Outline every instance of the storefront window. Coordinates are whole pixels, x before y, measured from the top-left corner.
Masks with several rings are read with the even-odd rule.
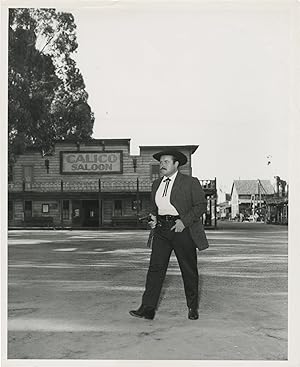
[[[114,215],[117,216],[121,216],[122,214],[122,200],[115,200],[114,203]]]
[[[132,203],[132,210],[137,210],[137,200],[133,200]],[[139,204],[139,210],[142,210],[142,201],[140,200],[138,200]]]
[[[33,174],[33,167],[31,166],[24,166],[23,170],[24,169],[23,173],[24,177],[25,189],[31,189]]]
[[[49,204],[42,204],[42,213],[49,213]]]
[[[24,217],[27,218],[31,218],[32,216],[32,201],[25,201],[24,206]]]
[[[63,219],[64,219],[68,220],[69,218],[69,200],[63,200]]]

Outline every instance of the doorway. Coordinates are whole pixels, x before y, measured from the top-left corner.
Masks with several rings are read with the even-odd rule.
[[[98,227],[99,225],[99,201],[97,200],[82,200],[82,225],[86,227]]]
[[[99,227],[99,200],[72,200],[72,226],[77,227]]]

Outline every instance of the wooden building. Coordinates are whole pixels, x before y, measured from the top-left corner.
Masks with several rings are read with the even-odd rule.
[[[223,220],[230,219],[231,217],[231,209],[230,198],[230,194],[225,193],[222,195],[225,200],[218,203],[217,208],[218,215],[218,219]],[[220,195],[218,198],[220,199]]]
[[[267,199],[266,203],[267,211],[266,218],[266,222],[272,224],[283,224],[287,225],[288,223],[288,197],[279,197],[273,196],[275,197],[269,198]]]
[[[165,149],[180,149],[188,158],[188,163],[180,168],[181,173],[192,175],[191,157],[198,147],[197,145],[172,146],[140,146],[140,155],[130,155],[130,139],[94,139],[81,144],[67,141],[57,142],[51,155],[42,156],[39,150],[29,149],[18,157],[13,167],[9,169],[8,218],[9,227],[39,227],[72,228],[99,228],[117,226],[129,226],[133,227],[141,225],[138,218],[148,214],[150,206],[150,193],[153,180],[159,177],[159,163],[151,156],[156,152]],[[215,226],[216,190],[216,180],[200,180],[208,200],[208,212],[205,218],[205,225],[210,226]]]
[[[266,203],[266,222],[272,224],[281,224],[288,225],[288,185],[286,181],[281,179],[279,176],[275,176],[275,193],[273,197],[267,198]]]
[[[234,219],[238,217],[239,215],[248,216],[254,215],[265,202],[268,197],[273,197],[275,192],[273,186],[269,180],[261,180],[234,180],[232,187],[231,194],[231,218]]]

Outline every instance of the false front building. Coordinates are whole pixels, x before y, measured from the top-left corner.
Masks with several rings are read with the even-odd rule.
[[[153,154],[164,149],[177,149],[183,152],[188,158],[187,164],[179,168],[181,172],[188,175],[192,175],[191,157],[198,147],[197,145],[172,146],[140,146],[140,155],[130,155],[130,139],[94,139],[88,142],[78,144],[73,142],[63,141],[56,143],[54,151],[50,155],[42,156],[39,151],[28,150],[23,154],[18,156],[14,166],[9,169],[9,183],[8,222],[10,228],[17,227],[83,228],[90,227],[99,228],[115,226],[140,226],[139,218],[148,214],[150,207],[150,197],[152,182],[159,177],[159,163],[153,158]],[[205,217],[205,226],[215,226],[216,190],[216,180],[200,180],[208,200],[208,211]]]
[[[248,217],[252,215],[253,216],[257,213],[261,214],[263,208],[267,199],[274,196],[274,188],[269,180],[262,180],[258,179],[256,180],[234,180],[232,187],[231,194],[231,215],[232,219],[234,219],[241,215]]]

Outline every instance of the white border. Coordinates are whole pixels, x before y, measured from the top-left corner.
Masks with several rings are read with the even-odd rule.
[[[27,366],[31,367],[54,366],[149,366],[155,365],[172,366],[218,366],[222,367],[237,366],[300,366],[300,347],[299,316],[300,310],[299,293],[300,289],[299,285],[300,243],[297,228],[299,227],[298,210],[300,206],[299,194],[300,190],[300,182],[299,147],[300,143],[299,84],[300,60],[299,56],[300,38],[299,15],[299,1],[253,1],[249,0],[217,1],[137,1],[90,1],[86,0],[76,1],[22,1],[1,1],[1,95],[6,97],[1,99],[1,135],[2,139],[1,150],[2,163],[1,178],[2,197],[1,204],[1,350],[1,360],[3,366]],[[277,9],[288,8],[292,15],[293,21],[291,32],[291,41],[294,46],[294,54],[291,55],[294,62],[291,72],[291,76],[295,82],[293,86],[293,91],[291,96],[291,116],[289,150],[289,180],[290,184],[289,211],[289,298],[289,346],[288,361],[186,361],[182,360],[178,361],[102,360],[7,360],[7,242],[7,217],[6,213],[7,193],[7,171],[6,167],[7,155],[7,123],[2,123],[7,121],[7,29],[7,7],[55,7],[71,11],[72,7],[110,7],[115,6],[126,10],[141,6],[150,8],[157,7],[165,12],[170,6],[180,9],[193,6],[197,8],[224,11],[233,11],[237,9],[251,9],[256,6],[267,11]]]

